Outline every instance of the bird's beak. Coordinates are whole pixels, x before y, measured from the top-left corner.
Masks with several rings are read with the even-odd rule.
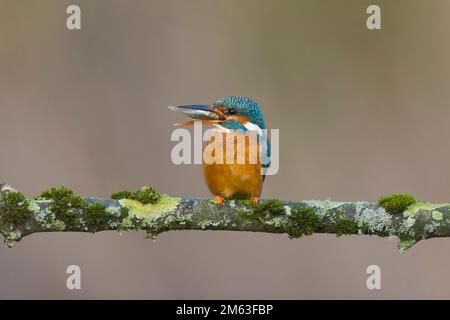
[[[195,120],[186,122],[178,123],[174,124],[177,126],[187,126],[192,125],[197,122],[199,122],[204,125],[211,124],[218,124],[227,120],[227,116],[221,112],[213,106],[209,105],[184,105],[180,106],[169,106],[169,110],[181,112]]]

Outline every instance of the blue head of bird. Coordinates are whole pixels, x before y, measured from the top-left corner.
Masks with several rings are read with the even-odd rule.
[[[168,107],[173,110],[182,112],[194,120],[177,124],[178,125],[191,125],[196,122],[200,122],[203,124],[211,124],[232,130],[243,130],[244,132],[250,130],[255,130],[262,135],[262,130],[266,129],[266,126],[262,110],[258,104],[250,98],[238,96],[232,96],[220,99],[210,105],[185,105],[173,107]]]
[[[210,105],[192,105],[168,106],[172,110],[182,112],[193,120],[175,124],[179,126],[188,126],[197,123],[201,123],[205,125],[211,124],[224,129],[233,130],[241,130],[244,132],[251,131],[256,132],[258,136],[258,140],[263,142],[265,152],[263,152],[265,166],[268,166],[270,162],[270,144],[263,130],[267,129],[262,110],[258,103],[248,97],[236,96],[230,96],[218,100]]]

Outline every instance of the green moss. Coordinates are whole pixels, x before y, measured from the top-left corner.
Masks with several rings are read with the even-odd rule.
[[[409,206],[413,205],[417,202],[416,201],[411,195],[407,194],[394,194],[390,195],[384,196],[378,200],[378,204],[385,209],[388,213],[393,214],[399,214],[405,211]]]
[[[356,222],[349,216],[339,211],[338,211],[336,212],[335,212],[333,217],[335,225],[336,231],[336,236],[339,237],[343,235],[347,235],[356,234],[358,231],[358,226]]]
[[[64,198],[66,198],[70,197],[74,195],[73,191],[63,186],[60,186],[62,187],[48,189],[44,191],[38,196],[35,198],[40,199],[51,200],[58,201]]]
[[[90,204],[87,208],[86,223],[89,231],[94,232],[105,230],[112,227],[112,224],[121,222],[128,217],[128,211],[125,207],[120,209],[117,215],[112,211],[107,209],[105,205],[99,202],[95,202],[97,203]]]
[[[32,215],[32,211],[29,208],[30,204],[27,198],[21,193],[14,191],[11,192],[1,193],[0,198],[0,224],[12,224],[17,225],[25,222]]]
[[[416,242],[416,240],[412,239],[402,239],[404,240],[400,240],[400,241],[398,244],[398,249],[401,255],[402,254],[403,254],[411,248]]]
[[[90,204],[87,208],[86,223],[89,231],[94,232],[106,229],[109,225],[109,219],[112,214],[106,211],[106,206],[101,203],[93,203],[95,204]]]
[[[111,197],[111,199],[117,200],[124,199],[133,199],[134,197],[134,192],[132,192],[127,190],[123,190],[112,194]]]
[[[268,200],[262,201],[257,204],[253,204],[250,200],[243,200],[240,203],[247,209],[243,210],[239,210],[238,215],[241,219],[247,222],[262,222],[266,220],[270,219],[274,216],[285,214],[285,209],[283,203],[277,200]]]
[[[312,235],[315,231],[321,227],[321,220],[313,208],[299,208],[291,210],[291,214],[287,216],[288,220],[285,226],[285,230],[288,234],[290,238],[298,238],[304,235]]]
[[[120,191],[111,195],[111,198],[116,200],[127,199],[135,200],[140,202],[143,204],[155,204],[161,199],[161,195],[156,192],[152,187],[144,187],[139,190],[133,192],[126,190]]]
[[[73,191],[65,187],[61,187],[57,188],[52,188],[43,192],[38,198],[47,200],[51,200],[50,210],[55,216],[55,218],[65,223],[66,230],[74,230],[78,229],[82,226],[82,222],[85,215],[86,208],[86,204],[84,200],[80,197],[74,194]]]

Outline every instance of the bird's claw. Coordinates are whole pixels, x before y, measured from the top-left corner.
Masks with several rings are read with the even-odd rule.
[[[217,194],[216,199],[217,204],[221,205],[224,201],[224,198],[218,195]]]

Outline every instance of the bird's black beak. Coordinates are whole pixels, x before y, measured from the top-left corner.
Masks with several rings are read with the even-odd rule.
[[[188,126],[193,124],[199,122],[204,125],[211,124],[218,124],[222,122],[227,121],[227,116],[223,113],[213,106],[209,105],[184,105],[180,106],[169,106],[169,110],[181,112],[195,120],[191,121],[174,124],[180,126]]]

